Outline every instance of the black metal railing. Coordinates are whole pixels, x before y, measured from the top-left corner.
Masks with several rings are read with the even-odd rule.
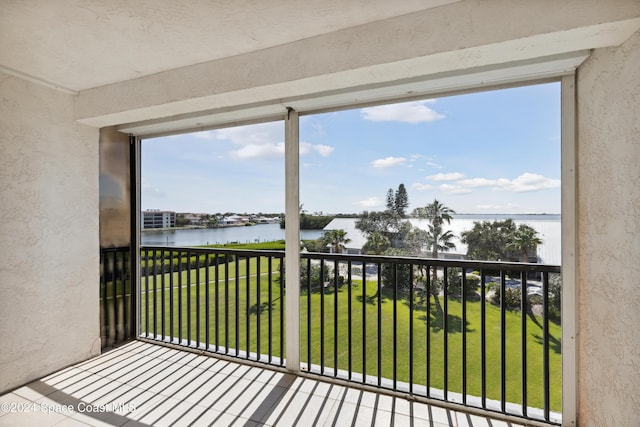
[[[133,338],[136,334],[135,321],[135,294],[132,294],[130,247],[119,247],[117,248],[100,248],[100,311],[101,339],[102,349],[110,347]]]
[[[397,257],[302,253],[301,283],[301,339],[303,367],[309,372],[400,392],[558,424],[561,420],[561,361],[559,313],[559,299],[553,301],[558,310],[552,309],[549,294],[550,281],[559,282],[560,267],[536,264],[467,261]]]
[[[300,269],[300,346],[301,368],[307,372],[398,392],[553,423],[561,423],[561,333],[559,311],[560,267],[536,264],[466,261],[403,257],[302,253]],[[284,299],[284,252],[143,246],[141,250],[140,320],[142,337],[284,367]]]
[[[280,366],[284,365],[284,287],[280,285],[284,274],[283,252],[194,248],[174,248],[145,246],[141,248],[141,330],[144,337],[221,354],[233,356]]]

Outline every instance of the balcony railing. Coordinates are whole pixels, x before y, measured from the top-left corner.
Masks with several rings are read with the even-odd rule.
[[[284,252],[188,248],[142,247],[141,252],[141,320],[143,337],[280,366],[284,366],[284,288],[279,285],[284,269]]]
[[[102,348],[110,347],[133,338],[136,334],[135,321],[135,312],[131,310],[135,305],[135,299],[132,298],[130,247],[119,247],[117,248],[101,248],[100,253],[100,319]]]
[[[300,338],[301,371],[420,398],[436,400],[528,419],[561,423],[561,341],[558,305],[560,267],[536,264],[466,261],[421,258],[302,253],[300,271]],[[147,247],[141,247],[141,328],[143,337],[277,366],[284,366],[285,313],[284,252],[189,248]]]

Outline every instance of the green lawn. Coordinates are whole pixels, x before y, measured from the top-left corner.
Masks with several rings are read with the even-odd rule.
[[[170,274],[155,276],[155,294],[153,276],[149,278],[149,331],[161,334],[163,318],[165,334],[169,335],[172,322],[175,337],[181,331],[183,339],[206,341],[205,329],[207,290],[205,283],[209,281],[209,344],[215,347],[217,330],[217,345],[245,350],[249,342],[249,351],[267,353],[271,341],[273,356],[280,357],[280,344],[284,345],[284,330],[280,333],[280,322],[283,303],[278,282],[280,263],[273,259],[271,280],[269,280],[267,257],[260,260],[260,273],[255,258],[249,261],[249,288],[246,279],[247,262],[243,259],[218,267],[216,280],[216,266],[181,273],[182,287],[178,288],[179,274],[173,273],[174,288],[169,288]],[[388,290],[383,289],[380,307],[377,296],[377,283],[368,281],[364,290],[361,281],[354,281],[351,287],[352,368],[354,372],[363,372],[363,311],[366,318],[366,374],[376,376],[378,363],[378,330],[377,313],[380,308],[382,345],[380,349],[381,377],[393,378],[395,365],[397,381],[409,382],[410,334],[410,305],[408,296],[399,296],[395,303]],[[455,392],[462,391],[462,339],[466,334],[467,362],[467,393],[479,396],[481,391],[481,343],[480,301],[467,302],[466,327],[462,328],[462,303],[451,298],[447,302],[448,350],[448,390]],[[425,385],[427,380],[427,354],[430,368],[430,386],[441,389],[444,385],[444,334],[442,328],[442,315],[431,297],[428,302],[415,296],[413,306],[413,383]],[[349,293],[346,284],[335,295],[330,288],[324,295],[324,323],[320,318],[321,293],[311,293],[311,363],[320,364],[320,329],[324,324],[324,363],[326,367],[334,367],[334,341],[338,343],[337,361],[339,369],[348,369],[348,311]],[[527,402],[529,406],[542,407],[542,338],[541,318],[526,317]],[[506,312],[506,401],[521,403],[521,312]],[[486,387],[488,399],[500,399],[500,310],[487,302],[486,307]],[[561,326],[550,323],[550,401],[552,410],[561,411]],[[307,362],[307,336],[308,296],[304,290],[301,296],[301,360]],[[146,331],[146,279],[142,278],[142,328]],[[182,324],[178,322],[178,302],[182,303]],[[173,322],[170,317],[169,303],[174,298]],[[337,306],[337,338],[335,332],[334,314]],[[268,327],[269,317],[273,327],[270,341]],[[268,305],[269,287],[272,293],[272,303]],[[153,296],[156,300],[155,319],[153,315]],[[445,300],[440,297],[440,305],[444,310]],[[395,364],[393,350],[394,339],[396,343]],[[228,306],[224,301],[225,294],[229,295]],[[249,320],[249,335],[247,340],[247,316]],[[216,288],[220,302],[216,306]],[[236,268],[240,279],[236,283]],[[394,327],[394,308],[396,313],[396,323]],[[187,287],[187,278],[193,286]],[[187,311],[188,300],[192,309]]]
[[[408,296],[394,302],[388,290],[383,290],[382,304],[378,307],[377,283],[368,282],[364,294],[361,282],[356,282],[351,291],[352,369],[356,372],[362,372],[363,360],[363,310],[366,318],[366,366],[368,375],[378,376],[378,308],[381,313],[381,341],[380,356],[382,377],[392,378],[395,364],[397,381],[409,382],[411,349],[410,344],[410,309]],[[413,383],[425,385],[427,381],[427,354],[429,354],[431,387],[442,389],[444,385],[444,349],[443,316],[437,307],[433,298],[429,298],[429,312],[425,300],[415,297],[413,313]],[[543,407],[543,367],[541,318],[526,318],[527,338],[527,397],[529,406]],[[506,401],[521,403],[521,312],[507,312],[505,317],[506,343]],[[467,302],[466,335],[467,393],[479,396],[481,391],[481,302]],[[462,390],[463,335],[461,302],[449,298],[447,302],[448,350],[448,390],[458,392]],[[500,309],[486,302],[486,389],[488,398],[500,400]],[[551,346],[550,357],[550,404],[552,410],[561,411],[561,377],[560,326],[550,323]],[[348,289],[345,285],[338,292],[338,334],[338,369],[348,369]],[[324,295],[325,313],[324,318],[325,366],[334,367],[335,324],[334,320],[335,296],[332,292]],[[311,293],[311,359],[314,364],[320,364],[320,314],[321,294]],[[307,361],[307,295],[301,297],[302,320],[301,325],[303,361]],[[440,296],[439,302],[444,309],[444,299]],[[394,308],[396,312],[396,325],[394,329]],[[427,335],[427,317],[430,326]],[[396,341],[396,354],[392,351]]]

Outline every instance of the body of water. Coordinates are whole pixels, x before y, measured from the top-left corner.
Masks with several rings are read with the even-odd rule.
[[[141,241],[142,245],[154,246],[201,246],[209,244],[221,244],[233,242],[244,243],[254,243],[281,240],[285,240],[285,230],[280,228],[279,224],[258,224],[260,225],[230,227],[206,229],[185,229],[155,230],[146,230],[141,233]],[[301,230],[301,239],[306,240],[317,239],[323,234],[322,230]]]

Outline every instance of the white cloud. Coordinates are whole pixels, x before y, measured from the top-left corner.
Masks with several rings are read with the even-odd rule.
[[[388,168],[392,167],[399,166],[405,163],[407,159],[403,157],[386,157],[388,158],[374,160],[371,165],[375,168]]]
[[[284,133],[284,128],[282,122],[271,122],[245,126],[239,126],[211,131],[213,138],[202,136],[209,139],[228,140],[237,145],[252,145],[273,144],[277,142],[283,141]],[[206,134],[207,132],[202,133]]]
[[[252,144],[246,145],[239,149],[231,151],[231,156],[237,159],[260,158],[274,158],[281,157],[284,153],[284,145],[283,141],[278,143],[260,144]]]
[[[456,185],[448,184],[443,184],[439,187],[443,192],[451,194],[466,194],[471,192],[471,190]]]
[[[426,105],[435,103],[435,100],[427,100],[423,101],[417,101],[364,108],[360,111],[363,119],[376,122],[381,121],[395,121],[409,123],[416,123],[431,122],[445,118],[445,116],[437,112]]]
[[[538,174],[525,173],[512,180],[502,178],[497,180],[495,189],[516,192],[530,192],[553,188],[559,188],[561,181],[558,179],[551,179]]]
[[[307,142],[300,142],[299,148],[299,152],[301,156],[306,155],[314,151],[321,155],[323,157],[327,157],[333,152],[335,148],[327,145],[319,144],[315,145]]]
[[[318,145],[314,145],[311,147],[323,157],[328,157],[335,149],[335,147],[333,147],[326,145],[320,144],[316,144]]]
[[[457,172],[453,172],[451,173],[440,173],[428,176],[426,178],[433,181],[451,181],[463,179],[465,175],[461,173]]]
[[[497,180],[493,180],[484,178],[473,178],[471,179],[464,179],[457,182],[456,184],[463,187],[472,188],[485,187],[489,186],[493,186],[497,184]]]
[[[353,204],[365,209],[380,207],[382,206],[382,204],[381,200],[377,197],[369,197],[369,198],[355,202]]]
[[[477,178],[461,179],[464,175],[460,173],[448,173],[444,174],[441,173],[429,176],[427,178],[434,181],[456,181],[454,185],[440,186],[445,191],[460,194],[470,192],[469,188],[493,187],[493,190],[499,190],[519,193],[522,192],[531,192],[540,190],[560,187],[560,180],[548,178],[538,174],[525,173],[514,179],[501,178],[497,179]]]
[[[231,157],[237,159],[244,159],[255,158],[270,159],[279,158],[284,155],[283,128],[282,123],[276,122],[228,128],[194,134],[196,138],[212,140],[227,140],[240,147],[230,152]],[[327,157],[333,152],[335,148],[327,145],[319,144],[315,145],[307,142],[300,142],[300,155],[306,155],[314,151],[323,157]]]
[[[437,169],[443,169],[443,166],[440,165],[436,163],[430,161],[426,163],[426,164],[432,168]]]
[[[432,185],[419,183],[413,183],[410,187],[418,191],[426,191],[432,189],[433,187]]]

